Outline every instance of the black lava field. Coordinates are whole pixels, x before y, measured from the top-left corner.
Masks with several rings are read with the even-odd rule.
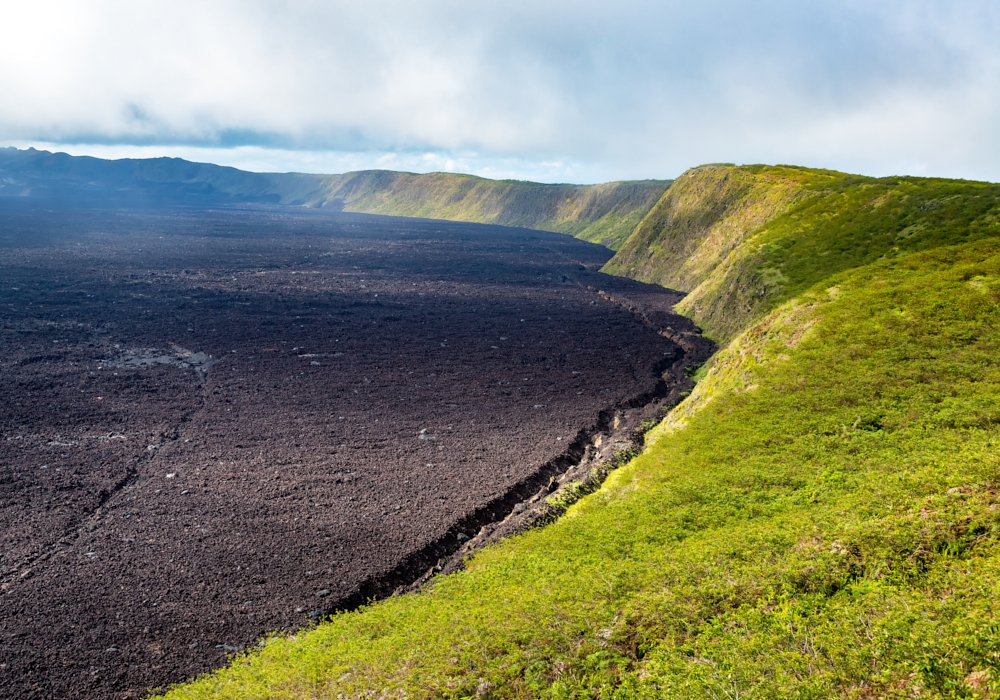
[[[611,251],[559,234],[481,225],[268,208],[130,210],[50,210],[5,204],[0,211],[0,689],[2,698],[134,698],[224,664],[227,657],[273,631],[300,628],[357,598],[428,547],[457,549],[469,518],[530,481],[606,410],[654,392],[681,348],[649,325],[650,314],[668,318],[679,293],[599,274]]]

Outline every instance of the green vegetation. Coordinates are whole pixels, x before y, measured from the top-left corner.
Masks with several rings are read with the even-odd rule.
[[[364,171],[331,177],[316,200],[321,206],[336,206],[346,211],[467,221],[563,232],[596,243],[601,243],[615,249],[624,241],[669,185],[669,181],[640,181],[609,183],[598,185],[553,185],[515,181],[497,181],[465,175],[434,173],[423,175],[386,171]]]
[[[728,316],[706,314],[732,341],[709,363],[693,393],[647,436],[647,448],[553,523],[482,551],[460,573],[441,578],[422,592],[380,602],[291,636],[274,637],[227,668],[171,690],[169,698],[481,697],[486,698],[988,698],[1000,695],[1000,235],[996,227],[997,186],[939,180],[873,180],[793,168],[750,169],[713,191],[725,199],[731,186],[754,198],[751,216],[766,220],[740,235],[737,225],[688,227],[703,242],[690,247],[680,236],[668,243],[696,256],[705,240],[730,249],[713,268],[705,256],[688,264],[663,257],[673,274],[716,281],[715,294],[731,294],[742,273],[773,281],[763,301],[739,311],[746,325],[732,332]],[[761,191],[761,174],[777,177],[778,194]],[[700,300],[709,310],[725,307],[706,290]],[[703,213],[691,206],[688,223]]]
[[[1000,235],[1000,185],[928,178],[868,178],[829,171],[783,166],[707,166],[684,173],[657,203],[605,268],[608,272],[691,292],[678,308],[695,319],[714,338],[723,343],[771,309],[833,273],[933,247]]]
[[[719,264],[756,229],[807,196],[799,171],[791,169],[769,169],[763,173],[744,168],[715,165],[692,169],[677,180],[646,216],[608,265],[607,271],[689,292],[702,283]]]

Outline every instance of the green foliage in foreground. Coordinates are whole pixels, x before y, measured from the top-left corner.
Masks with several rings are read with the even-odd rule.
[[[882,261],[836,275],[796,297],[741,334],[715,361],[699,387],[656,434],[651,446],[555,523],[480,552],[463,572],[443,578],[420,594],[393,598],[289,637],[277,637],[224,669],[169,692],[170,700],[209,698],[463,697],[524,698],[755,698],[994,697],[1000,690],[1000,276],[1000,240],[991,239]]]

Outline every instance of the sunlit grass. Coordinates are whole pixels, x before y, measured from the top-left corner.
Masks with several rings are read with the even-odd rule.
[[[952,245],[1000,235],[1000,184],[916,177],[872,178],[798,166],[710,166],[689,170],[675,182],[606,266],[604,270],[690,292],[677,308],[703,326],[707,334],[723,344],[778,305],[837,272],[945,245]]]

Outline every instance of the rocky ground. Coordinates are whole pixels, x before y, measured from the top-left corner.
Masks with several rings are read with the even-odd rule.
[[[269,632],[306,626],[327,612],[414,581],[437,557],[455,551],[491,521],[501,520],[556,471],[579,459],[579,447],[616,414],[677,392],[669,368],[701,346],[689,321],[669,313],[679,294],[597,273],[610,251],[558,234],[457,223],[272,209],[125,211],[49,211],[6,205],[0,211],[0,662],[0,695],[9,698],[127,698],[207,671]]]

